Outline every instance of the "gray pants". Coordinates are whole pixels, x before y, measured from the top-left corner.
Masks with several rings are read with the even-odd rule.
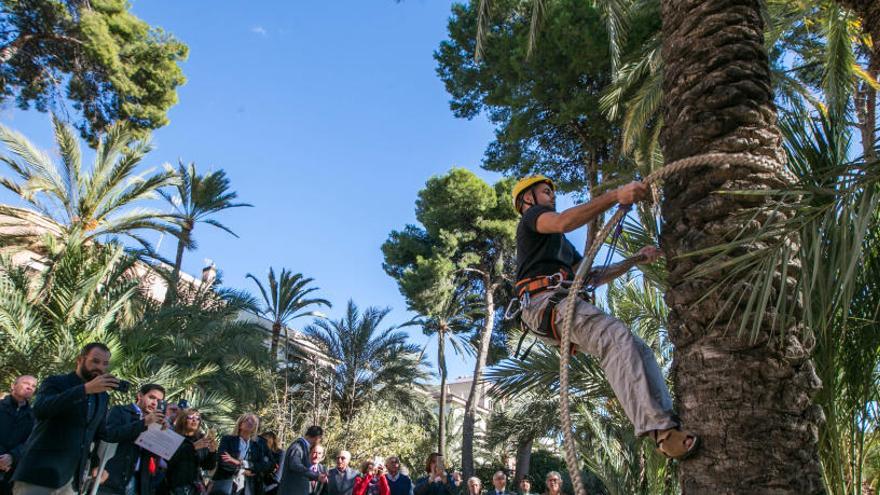
[[[51,488],[19,481],[15,481],[13,484],[13,495],[75,495],[76,493],[72,485],[72,480],[58,488]]]
[[[672,402],[661,371],[651,349],[638,337],[632,334],[623,322],[601,312],[597,307],[578,297],[571,339],[581,350],[597,358],[616,396],[634,427],[637,435],[643,435],[655,430],[662,430],[678,426],[672,416]],[[543,313],[553,292],[545,291],[534,296],[522,312],[522,320],[530,329],[537,330],[541,323]],[[555,322],[561,333],[564,317],[569,301],[567,297],[557,305]]]

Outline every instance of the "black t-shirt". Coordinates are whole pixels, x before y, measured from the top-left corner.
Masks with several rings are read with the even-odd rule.
[[[567,240],[563,234],[542,234],[537,231],[537,220],[540,214],[555,211],[547,206],[536,205],[529,208],[523,215],[518,225],[516,238],[517,244],[517,280],[553,274],[564,268],[571,273],[582,258],[571,242]]]

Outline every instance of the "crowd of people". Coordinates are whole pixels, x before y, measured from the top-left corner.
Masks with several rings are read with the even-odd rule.
[[[127,391],[129,384],[109,374],[110,349],[102,343],[90,343],[81,349],[73,373],[46,377],[38,386],[35,376],[19,376],[13,383],[10,394],[0,401],[0,495],[65,495],[93,493],[109,495],[509,495],[507,474],[499,470],[492,478],[493,489],[484,492],[479,478],[471,478],[464,484],[459,472],[449,472],[441,455],[432,453],[424,465],[425,473],[415,481],[403,472],[399,457],[375,458],[362,462],[359,472],[351,467],[351,452],[339,451],[333,469],[324,465],[323,429],[314,425],[284,450],[273,432],[260,432],[259,416],[247,413],[238,418],[233,433],[217,439],[213,431],[204,427],[200,412],[185,401],[166,403],[166,390],[159,384],[140,385],[133,403],[110,406],[110,391]],[[167,460],[135,442],[152,424],[154,428],[171,429],[184,438]],[[548,495],[559,495],[562,476],[551,471],[546,480]],[[520,495],[531,495],[531,482],[524,478],[518,485]]]

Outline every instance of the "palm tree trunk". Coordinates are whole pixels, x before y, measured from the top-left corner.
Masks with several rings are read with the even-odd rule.
[[[185,247],[184,239],[190,234],[187,232],[183,232],[178,240],[175,261],[171,278],[165,297],[165,303],[168,304],[175,301],[177,297],[180,275]]]
[[[861,81],[854,82],[854,97],[853,97],[857,122],[857,127],[859,128],[864,158],[865,162],[873,162],[877,160],[877,155],[875,150],[876,136],[876,123],[877,91],[870,85]],[[880,66],[876,69],[869,69],[868,73],[875,79],[880,75]],[[880,53],[868,55],[872,58],[880,58]],[[871,66],[875,65],[872,59]]]
[[[482,397],[482,375],[488,356],[494,324],[495,303],[494,298],[494,286],[488,276],[483,276],[484,290],[484,305],[485,317],[479,340],[479,345],[470,392],[465,405],[462,428],[462,468],[463,478],[467,479],[474,475],[474,440],[476,416],[476,408]]]
[[[873,42],[873,53],[876,64],[880,64],[880,33],[880,3],[875,0],[837,0],[839,4],[847,8],[856,14],[861,20],[861,24],[864,34],[870,35]],[[873,65],[872,68],[876,69],[878,65]]]
[[[726,300],[744,306],[747,301],[733,298],[729,289],[711,292],[723,274],[717,273],[698,278],[685,275],[706,257],[677,258],[685,253],[722,244],[742,229],[741,219],[734,217],[746,207],[760,206],[760,199],[738,195],[719,195],[717,191],[774,188],[783,185],[778,178],[738,168],[701,170],[683,174],[666,181],[663,206],[664,226],[662,240],[668,257],[669,287],[665,297],[670,307],[669,335],[675,347],[673,374],[680,413],[686,427],[700,433],[705,444],[699,455],[680,464],[680,480],[684,494],[739,494],[743,493],[816,494],[824,492],[816,441],[823,412],[810,399],[821,385],[802,340],[801,327],[795,324],[773,330],[771,318],[764,318],[756,335],[740,335],[738,317],[742,308],[733,303],[722,312]],[[666,159],[670,161],[708,152],[746,152],[783,160],[772,95],[768,58],[763,46],[763,27],[760,0],[662,0],[665,116],[662,142]]]
[[[273,322],[270,350],[270,354],[273,360],[277,358],[277,351],[278,345],[280,338],[280,332],[282,325],[278,320]],[[286,354],[282,360],[287,365],[287,358]]]
[[[447,391],[446,382],[447,384],[447,370],[445,358],[445,333],[442,329],[438,331],[438,365],[440,373],[440,389],[438,419],[438,447],[437,451],[441,456],[446,457],[446,413]]]
[[[515,475],[513,487],[513,491],[518,490],[520,481],[529,474],[531,452],[534,440],[533,438],[528,438],[524,439],[520,439],[517,446]]]

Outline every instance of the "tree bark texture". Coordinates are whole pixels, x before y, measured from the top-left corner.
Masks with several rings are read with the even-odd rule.
[[[270,354],[273,360],[277,358],[277,351],[278,345],[280,338],[280,332],[283,324],[279,321],[275,321],[272,326],[272,330],[270,350]],[[288,359],[287,353],[285,349],[285,355],[282,360],[287,367]]]
[[[735,167],[699,169],[668,179],[664,186],[662,239],[670,274],[666,300],[670,308],[669,334],[675,348],[673,371],[678,409],[686,429],[699,433],[704,443],[699,455],[680,464],[680,480],[684,494],[824,494],[818,451],[818,429],[823,413],[811,400],[820,385],[797,323],[773,330],[771,318],[765,316],[756,335],[739,331],[740,315],[747,299],[731,298],[732,287],[710,294],[723,272],[697,278],[685,275],[706,257],[677,258],[685,253],[730,242],[742,228],[742,220],[734,216],[745,208],[759,206],[761,198],[715,194],[727,190],[779,188],[785,186],[778,177]],[[771,88],[768,58],[763,46],[763,28],[759,0],[662,0],[665,118],[662,145],[668,162],[708,152],[750,153],[783,160]]]
[[[474,440],[476,416],[476,408],[482,397],[482,374],[485,367],[490,347],[492,334],[494,327],[495,304],[494,299],[494,285],[487,275],[484,279],[485,292],[484,297],[484,305],[485,315],[483,327],[481,331],[472,384],[465,406],[462,429],[462,467],[463,479],[467,479],[474,475]]]
[[[519,482],[529,474],[530,466],[530,460],[534,439],[530,437],[528,438],[520,439],[517,445],[516,462],[516,469],[514,478],[514,482],[512,487],[512,491],[519,492]]]

